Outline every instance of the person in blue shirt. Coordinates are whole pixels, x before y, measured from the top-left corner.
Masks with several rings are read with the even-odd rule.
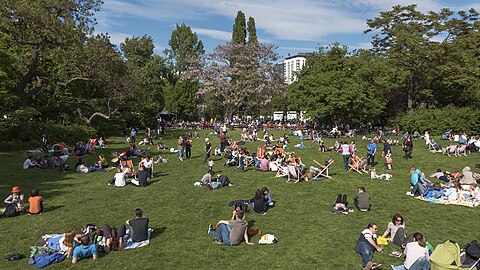
[[[377,148],[377,143],[372,139],[370,143],[367,146],[367,151],[368,149],[367,155],[368,159],[367,160],[367,165],[374,167],[374,161]]]
[[[89,258],[92,257],[94,261],[95,260],[97,259],[97,246],[92,243],[90,243],[90,239],[88,235],[85,235],[80,238],[81,245],[75,247],[72,258],[72,264],[73,264],[77,263],[79,259]]]

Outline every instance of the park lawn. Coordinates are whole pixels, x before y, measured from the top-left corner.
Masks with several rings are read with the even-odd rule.
[[[79,228],[88,223],[118,225],[133,217],[135,208],[140,207],[150,219],[150,226],[154,229],[150,246],[102,255],[97,261],[83,260],[76,265],[70,265],[70,259],[51,265],[48,269],[208,269],[219,267],[231,269],[248,268],[283,269],[361,269],[361,259],[353,249],[361,231],[370,222],[377,222],[381,234],[394,213],[399,212],[405,217],[407,233],[421,231],[433,246],[448,240],[455,240],[462,245],[478,237],[479,208],[430,204],[405,195],[409,188],[409,167],[416,166],[429,175],[438,168],[459,171],[466,165],[473,167],[479,161],[477,153],[464,157],[449,157],[431,153],[427,150],[423,141],[414,141],[413,160],[403,160],[400,146],[393,146],[393,178],[389,181],[370,179],[369,175],[343,171],[342,156],[335,152],[319,153],[317,144],[305,140],[306,149],[293,149],[293,145],[300,141],[297,137],[291,137],[290,150],[295,152],[308,167],[314,159],[321,162],[333,158],[335,162],[330,169],[333,179],[298,183],[285,183],[284,179],[274,178],[274,173],[264,173],[250,168],[244,173],[236,171],[234,167],[225,167],[223,158],[215,157],[214,171],[228,176],[235,186],[209,191],[192,185],[209,169],[204,162],[204,139],[209,131],[201,130],[201,139],[193,139],[192,159],[181,162],[176,155],[164,150],[151,152],[168,159],[167,164],[155,164],[155,172],[150,186],[143,188],[128,186],[124,188],[112,188],[105,183],[114,176],[114,172],[81,174],[70,170],[64,173],[57,170],[21,170],[23,161],[27,155],[23,153],[1,153],[2,177],[0,184],[0,197],[5,198],[13,185],[20,185],[27,201],[31,189],[36,187],[45,198],[46,213],[39,215],[0,219],[0,255],[5,256],[16,251],[29,257],[29,246],[37,245],[42,235],[49,233],[62,233],[72,228]],[[256,216],[247,212],[247,220],[263,231],[273,234],[279,238],[278,244],[229,247],[215,244],[207,233],[208,225],[231,216],[232,207],[228,207],[228,202],[239,199],[250,199],[263,185],[268,187],[277,205],[264,216]],[[338,193],[347,193],[351,204],[359,186],[364,186],[371,197],[372,211],[337,215],[331,213],[330,208]],[[389,252],[399,249],[390,243],[382,254],[376,253],[373,260],[387,265],[402,263],[402,259],[388,256]],[[112,151],[122,151],[128,148],[122,138],[112,138],[107,149],[96,149],[96,153],[108,154]],[[33,268],[25,260],[11,262],[0,261],[0,269],[16,269]],[[176,137],[189,131],[169,130],[162,138],[168,147],[176,147]],[[379,156],[383,146],[379,145],[376,168],[378,173],[386,172],[383,159]],[[357,138],[358,155],[366,155],[366,142]],[[261,141],[245,143],[252,153]],[[96,159],[95,155],[85,158],[90,166]],[[228,136],[239,139],[239,132],[231,131]],[[214,147],[219,144],[217,137],[211,136]],[[71,158],[67,161],[72,168],[77,159]],[[325,139],[327,147],[333,145],[333,140]],[[278,138],[284,131],[273,131]],[[259,235],[252,239],[257,244]]]

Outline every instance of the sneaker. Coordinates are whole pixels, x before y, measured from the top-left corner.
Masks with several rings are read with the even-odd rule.
[[[363,269],[364,270],[371,270],[373,265],[373,264],[370,260],[365,266]]]
[[[405,194],[409,196],[414,196],[410,191]]]
[[[382,266],[382,264],[373,263],[372,266],[371,270],[372,268],[372,270],[376,269],[380,269]]]
[[[210,235],[210,233],[213,229],[212,225],[210,224],[208,228],[208,230],[207,234]]]
[[[223,242],[216,239],[213,241],[213,242],[220,245],[224,243]]]

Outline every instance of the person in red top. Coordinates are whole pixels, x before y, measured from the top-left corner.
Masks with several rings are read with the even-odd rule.
[[[220,150],[223,154],[223,152],[226,147],[227,141],[227,137],[225,133],[223,132],[222,132],[219,138],[220,140]]]
[[[43,197],[39,195],[39,194],[38,190],[34,189],[31,192],[31,194],[29,200],[29,213],[32,214],[37,214],[42,213],[44,212],[43,203]]]

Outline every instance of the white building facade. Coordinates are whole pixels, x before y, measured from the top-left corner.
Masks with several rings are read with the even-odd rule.
[[[284,73],[285,81],[288,85],[289,84],[293,83],[296,79],[296,77],[294,73],[300,71],[304,66],[306,62],[306,58],[305,55],[297,54],[299,55],[290,56],[284,59]]]

